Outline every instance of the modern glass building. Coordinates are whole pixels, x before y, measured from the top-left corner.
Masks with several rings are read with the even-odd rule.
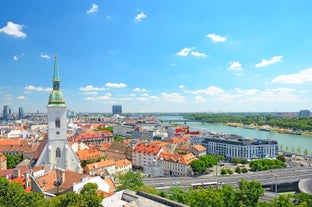
[[[112,114],[115,115],[117,114],[120,115],[122,114],[122,105],[113,105],[112,108]]]

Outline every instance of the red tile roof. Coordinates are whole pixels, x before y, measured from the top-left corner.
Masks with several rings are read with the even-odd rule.
[[[93,159],[102,157],[102,154],[99,152],[94,150],[86,149],[85,150],[81,150],[77,151],[77,154],[80,161]]]
[[[58,188],[55,185],[55,181],[62,180],[62,182],[58,190],[60,192],[65,191],[71,188],[75,182],[81,182],[81,181],[84,176],[84,175],[73,171],[67,170],[64,171],[64,175],[65,179],[64,180],[60,179],[62,178],[62,171],[64,170],[57,169],[55,169],[48,172],[42,176],[38,177],[35,179],[38,184],[44,192],[54,191]]]
[[[162,152],[159,159],[161,159],[161,158],[166,161],[173,162],[185,165],[189,165],[193,160],[197,160],[198,159],[194,154],[190,153],[189,153],[185,155],[176,154],[172,154],[164,152]]]
[[[72,136],[71,135],[70,140],[88,139],[96,139],[96,138],[100,139],[106,137],[112,137],[113,135],[110,131],[106,130],[101,130],[99,131],[90,131],[82,132],[81,134]]]
[[[199,144],[196,144],[192,146],[195,150],[199,152],[204,151],[206,151],[206,148],[203,146]]]
[[[140,143],[136,145],[133,149],[133,153],[147,154],[150,155],[157,155],[162,149],[163,148],[156,143],[144,144],[146,143]]]
[[[90,170],[101,168],[107,167],[110,166],[115,165],[115,161],[111,159],[107,160],[106,160],[98,162],[93,163],[86,165],[86,168]]]

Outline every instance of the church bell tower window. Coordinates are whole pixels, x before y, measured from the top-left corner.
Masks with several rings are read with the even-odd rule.
[[[60,118],[58,116],[55,120],[55,126],[56,128],[60,128]]]
[[[57,148],[56,151],[56,157],[61,157],[61,152],[60,148]]]

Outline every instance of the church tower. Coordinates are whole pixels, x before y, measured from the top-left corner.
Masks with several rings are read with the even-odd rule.
[[[66,121],[66,106],[64,97],[62,92],[60,88],[60,77],[57,62],[57,56],[55,56],[54,64],[53,79],[52,78],[53,85],[53,89],[50,94],[47,107],[48,119],[48,137],[47,142],[42,151],[36,163],[37,166],[42,166],[49,165],[63,169],[67,170],[71,170],[77,172],[82,172],[79,159],[75,153],[69,145],[66,135],[67,128]]]

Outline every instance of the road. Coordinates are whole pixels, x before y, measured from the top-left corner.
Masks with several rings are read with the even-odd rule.
[[[229,184],[235,187],[238,185],[239,180],[243,179],[248,180],[255,180],[261,182],[262,185],[268,185],[278,183],[289,183],[312,177],[312,167],[290,167],[288,168],[278,169],[256,172],[251,172],[244,174],[240,174],[221,176],[217,176],[213,177],[204,175],[195,177],[168,177],[150,178],[146,178],[143,180],[145,185],[153,187],[157,187],[158,184],[163,184],[164,186],[163,188],[169,188],[173,186],[175,182],[179,182],[181,187],[189,187],[193,183],[212,182],[216,182],[225,184]]]

